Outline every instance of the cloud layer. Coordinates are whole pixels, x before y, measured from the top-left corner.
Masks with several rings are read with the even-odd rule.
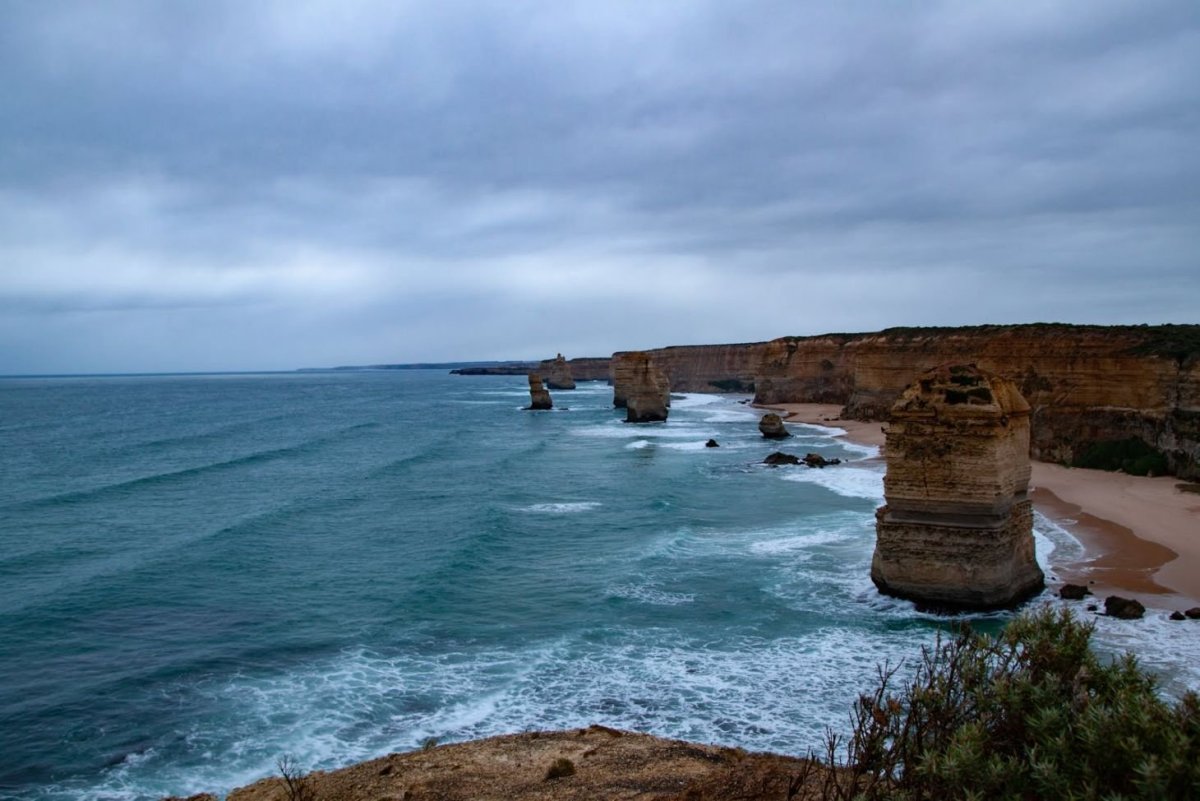
[[[6,3],[0,23],[0,372],[282,368],[326,364],[605,354],[617,349],[919,324],[1048,321],[1111,323],[1200,322],[1200,9],[1185,2],[834,4],[775,2],[291,2]]]

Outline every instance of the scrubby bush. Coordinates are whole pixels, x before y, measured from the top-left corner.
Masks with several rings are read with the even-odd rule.
[[[1100,442],[1090,444],[1074,462],[1074,466],[1079,467],[1112,471],[1120,470],[1131,475],[1164,475],[1167,471],[1167,461],[1164,455],[1139,438],[1129,438],[1124,440]]]
[[[1088,648],[1093,625],[1076,620],[1069,611],[1041,610],[1017,618],[997,637],[982,636],[964,628],[924,650],[914,676],[895,691],[897,670],[882,668],[876,691],[859,699],[852,714],[853,732],[845,743],[846,763],[825,773],[823,797],[840,801],[911,801],[941,799],[1200,799],[1200,702],[1193,693],[1170,705],[1158,696],[1155,680],[1129,654],[1108,664]],[[824,760],[832,767],[843,748],[838,738],[831,735]]]

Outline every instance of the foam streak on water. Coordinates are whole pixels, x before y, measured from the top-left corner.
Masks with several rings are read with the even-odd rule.
[[[457,740],[513,731],[599,723],[712,742],[797,753],[818,744],[826,726],[844,728],[851,702],[873,680],[877,663],[914,658],[942,622],[876,592],[867,577],[884,470],[871,449],[845,442],[821,426],[792,426],[798,436],[782,444],[762,439],[755,414],[731,398],[700,394],[676,395],[666,424],[627,425],[602,383],[554,394],[559,414],[524,412],[524,377],[451,377],[433,371],[259,376],[0,380],[0,430],[7,444],[0,474],[0,799],[139,799],[231,788],[272,773],[278,756],[291,753],[304,768],[328,768],[418,745],[428,737]],[[1177,688],[1196,681],[1200,655],[1157,622],[1100,621],[1098,640],[1108,652],[1134,647]],[[761,459],[778,449],[845,460],[832,468],[764,467]],[[1038,518],[1038,558],[1079,547],[1068,533]],[[980,616],[983,626],[998,626],[1004,615]]]

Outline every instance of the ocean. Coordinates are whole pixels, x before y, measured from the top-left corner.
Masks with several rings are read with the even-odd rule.
[[[611,405],[611,387],[593,382],[555,394],[556,411],[530,413],[524,377],[457,377],[436,370],[233,375],[2,379],[0,392],[0,799],[140,799],[230,789],[274,773],[283,754],[306,770],[332,768],[385,753],[508,732],[602,724],[687,739],[794,753],[820,746],[826,727],[845,731],[853,698],[875,681],[878,664],[912,661],[946,622],[877,593],[867,576],[884,471],[874,449],[837,440],[834,429],[797,425],[786,443],[765,442],[744,396],[676,395],[666,424],[628,425]],[[1099,620],[1097,641],[1102,650],[1134,649],[1171,690],[1200,686],[1200,645],[1154,614],[1142,621]],[[1068,532],[1039,517],[1037,539],[1042,563],[1080,551]],[[776,449],[843,459],[836,468],[765,467],[761,459]],[[999,628],[1006,614],[972,617],[978,627]]]

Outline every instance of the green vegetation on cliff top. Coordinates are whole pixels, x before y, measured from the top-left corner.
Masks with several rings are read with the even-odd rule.
[[[876,332],[830,333],[808,336],[789,336],[783,338],[790,341],[829,339],[839,340],[843,344],[851,341],[882,336],[890,339],[904,341],[940,336],[993,336],[1006,333],[1019,333],[1031,336],[1097,334],[1114,336],[1127,340],[1127,352],[1140,355],[1150,355],[1174,359],[1180,363],[1200,358],[1200,324],[1122,325],[1111,326],[1040,322],[1024,324],[985,324],[972,326],[922,327],[903,326],[887,328]]]

